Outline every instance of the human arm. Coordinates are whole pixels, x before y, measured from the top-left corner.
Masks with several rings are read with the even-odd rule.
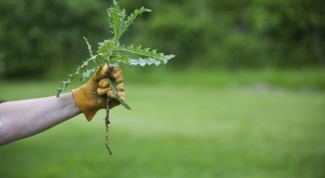
[[[78,108],[71,92],[64,94],[57,98],[55,96],[49,97],[16,101],[8,102],[0,104],[0,145],[8,144],[8,143],[37,134],[65,121],[77,115],[82,111]]]
[[[116,68],[112,69],[105,65],[99,69],[89,81],[84,85],[68,93],[64,94],[57,98],[55,96],[42,98],[41,98],[8,102],[0,104],[0,145],[2,145],[24,138],[31,136],[46,130],[75,116],[80,113],[84,114],[89,122],[94,116],[99,109],[105,108],[105,101],[98,103],[98,97],[106,98],[107,95],[110,100],[110,109],[119,104],[109,85],[107,77],[110,75],[117,81],[117,88],[122,99],[125,99],[125,95],[123,85],[123,77],[121,68]]]

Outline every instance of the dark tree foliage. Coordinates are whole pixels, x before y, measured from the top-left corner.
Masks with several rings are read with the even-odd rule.
[[[160,49],[165,52],[175,54],[176,58],[168,64],[178,68],[190,67],[213,68],[227,68],[231,69],[244,68],[281,67],[325,66],[325,2],[321,0],[290,0],[286,1],[280,0],[230,0],[226,1],[216,0],[140,0],[136,1],[124,0],[118,0],[119,4],[129,12],[133,9],[144,6],[154,10],[149,14],[144,14],[122,40],[129,44],[133,43]],[[82,36],[86,36],[91,44],[97,43],[106,38],[110,35],[107,27],[101,25],[107,18],[107,10],[112,2],[108,0],[37,0],[31,1],[23,0],[0,0],[0,72],[4,71],[2,75],[8,77],[41,76],[49,70],[59,71],[60,67],[74,66],[78,62],[83,61],[88,54]]]
[[[85,46],[82,36],[90,36],[90,40],[98,40],[107,34],[105,27],[101,26],[106,17],[106,10],[109,5],[103,1],[81,0],[73,0],[69,1],[61,0],[35,0],[31,1],[25,0],[0,0],[0,56],[2,60],[2,67],[5,69],[2,75],[8,78],[23,78],[40,77],[53,67],[60,68],[70,64],[77,60],[83,59],[86,54],[85,50],[80,48]]]
[[[147,41],[148,44],[155,44],[160,49],[172,51],[176,54],[177,59],[171,62],[173,65],[180,67],[188,66],[217,68],[221,67],[232,68],[284,67],[325,66],[325,22],[323,19],[325,16],[325,2],[321,0],[307,1],[309,0],[291,0],[287,1],[277,0],[231,0],[227,1],[215,0],[154,0],[156,1],[143,0],[143,3],[154,10],[152,16],[149,16],[143,24],[138,24],[142,36],[137,36],[135,40]],[[141,26],[146,26],[145,31]]]

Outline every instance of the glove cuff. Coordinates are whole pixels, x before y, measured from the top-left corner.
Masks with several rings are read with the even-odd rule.
[[[74,98],[76,103],[80,110],[84,115],[88,121],[91,121],[99,109],[97,105],[99,105],[98,101],[96,99],[95,104],[92,98],[85,97],[87,96],[85,93],[84,86],[82,86],[80,87],[72,90],[72,94]]]

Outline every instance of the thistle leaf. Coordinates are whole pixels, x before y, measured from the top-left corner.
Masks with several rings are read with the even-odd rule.
[[[111,56],[110,64],[111,63],[128,63],[128,62],[130,58],[129,56],[122,55],[119,53],[115,51]]]
[[[93,57],[93,53],[91,47],[91,46],[86,38],[87,37],[83,37],[85,40],[87,44],[88,50],[90,54],[90,57]]]
[[[124,31],[129,27],[138,15],[140,15],[145,12],[151,12],[151,9],[148,9],[143,7],[139,9],[137,9],[132,13],[128,17],[125,22],[124,27]]]
[[[123,29],[125,16],[126,16],[125,10],[121,10],[117,2],[115,0],[113,1],[113,5],[112,7],[108,9],[108,13],[110,26],[112,29],[114,35],[114,39],[115,45],[116,47],[118,45],[118,41],[122,34],[124,30]]]
[[[95,69],[89,69],[91,70],[87,70],[83,72],[81,77],[81,81],[83,81],[87,78],[91,76],[95,71]]]
[[[136,62],[137,59],[131,59],[130,61],[133,63],[141,64],[145,62],[148,62],[153,63],[153,61],[159,61],[160,63],[156,62],[155,64],[158,65],[161,63],[165,64],[167,64],[168,60],[169,60],[175,57],[175,55],[166,55],[162,53],[157,53],[157,50],[150,50],[150,48],[141,49],[143,48],[141,46],[135,47],[132,45],[127,47],[121,46],[117,48],[116,49],[116,50],[121,51],[123,51],[146,57],[148,59],[144,60],[144,59],[140,57],[138,60],[141,60],[141,62]]]
[[[110,40],[104,40],[103,42],[99,43],[99,45],[97,53],[100,54],[109,55],[111,54],[113,49],[114,49],[115,43],[114,45],[114,41],[109,39]]]
[[[60,82],[61,86],[60,88],[57,88],[57,97],[59,97],[59,95],[60,95],[62,91],[66,90],[66,89],[69,83],[70,85],[71,81],[70,78],[66,81],[62,81]]]
[[[124,100],[122,100],[118,94],[117,86],[116,82],[113,78],[109,77],[110,83],[110,87],[111,87],[113,92],[116,97],[116,98],[120,103],[122,105],[127,109],[131,110],[130,106],[127,104],[126,103]]]
[[[153,58],[146,58],[144,59],[140,58],[138,59],[130,59],[128,63],[130,66],[134,66],[139,65],[143,67],[146,65],[149,65],[156,64],[154,65],[159,66],[161,63],[162,62]]]

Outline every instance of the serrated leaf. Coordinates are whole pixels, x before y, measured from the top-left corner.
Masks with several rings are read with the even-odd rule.
[[[115,47],[114,41],[110,40],[104,40],[103,42],[99,43],[99,45],[97,53],[106,54],[110,54],[114,48],[114,45]]]
[[[124,31],[124,21],[126,14],[124,8],[122,11],[120,8],[117,2],[115,0],[113,1],[113,5],[112,7],[108,9],[108,13],[110,26],[112,29],[114,36],[114,41],[116,47],[118,45],[118,41],[119,39],[122,35]]]
[[[159,65],[162,63],[160,61],[153,58],[148,58],[144,59],[140,58],[138,59],[130,59],[128,64],[131,66],[134,66],[139,65],[143,67],[146,65],[150,65],[154,64],[158,66]]]
[[[116,82],[113,78],[109,77],[110,83],[110,88],[112,89],[113,93],[116,97],[116,98],[120,103],[122,105],[127,109],[131,110],[130,106],[127,104],[126,103],[124,100],[122,100],[118,94],[117,86]]]
[[[141,9],[137,9],[132,13],[128,17],[125,22],[124,29],[125,30],[129,27],[138,15],[140,15],[145,12],[151,12],[151,10],[143,7],[139,8]]]
[[[110,59],[109,63],[128,63],[128,62],[130,58],[130,57],[123,55],[120,54],[116,52],[114,52],[111,56],[111,61]]]
[[[57,92],[56,97],[59,97],[63,89],[61,88],[57,88]]]
[[[90,63],[88,61],[84,61],[81,67],[82,69]]]
[[[81,81],[83,81],[87,78],[91,76],[95,71],[95,69],[89,69],[91,70],[87,70],[83,72],[81,77]]]
[[[69,83],[70,85],[71,81],[70,78],[66,81],[61,81],[60,84],[61,84],[60,88],[57,88],[57,92],[56,96],[59,97],[59,95],[60,95],[62,91],[66,90],[66,89]]]
[[[164,64],[166,64],[170,59],[174,58],[175,55],[166,55],[162,53],[157,53],[157,50],[150,50],[150,48],[141,49],[143,48],[141,46],[135,47],[132,45],[127,47],[121,46],[116,49],[117,50],[123,51],[135,54],[142,56],[144,56],[147,58],[148,62],[154,60],[159,61]],[[138,58],[140,59],[134,59],[131,61],[135,63],[135,60],[142,60],[141,62],[137,62],[140,64],[147,61],[143,61],[143,58]],[[158,66],[160,64],[159,62]]]
[[[86,38],[87,37],[82,37],[85,39],[88,49],[90,56],[91,57],[93,57],[93,53],[91,47],[91,46]]]

